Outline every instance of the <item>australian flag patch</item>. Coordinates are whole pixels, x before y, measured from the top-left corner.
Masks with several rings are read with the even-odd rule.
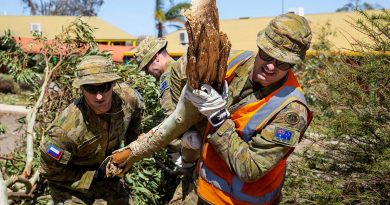
[[[164,89],[166,89],[168,85],[167,81],[164,81],[160,86],[160,93],[164,93],[162,92],[166,90]]]
[[[286,129],[281,128],[277,128],[275,134],[275,139],[280,142],[282,142],[288,144],[289,144],[292,136],[292,132]]]
[[[47,150],[47,154],[48,154],[55,159],[58,160],[60,159],[63,153],[62,150],[53,145],[50,145]]]

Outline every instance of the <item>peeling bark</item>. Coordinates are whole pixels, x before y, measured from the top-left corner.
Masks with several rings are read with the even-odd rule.
[[[189,84],[194,89],[198,89],[202,83],[212,85],[215,89],[220,90],[223,84],[227,66],[227,61],[231,46],[231,44],[226,34],[219,30],[219,19],[218,10],[216,6],[216,0],[193,0],[191,8],[183,13],[187,19],[186,26],[189,41],[189,45],[187,55],[187,60],[188,62],[186,72]]]

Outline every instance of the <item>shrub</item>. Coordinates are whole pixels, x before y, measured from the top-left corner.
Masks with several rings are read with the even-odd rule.
[[[362,19],[354,20],[350,22],[354,27],[371,39],[372,43],[363,42],[358,39],[354,39],[354,51],[358,54],[354,56],[336,56],[320,55],[307,62],[305,69],[310,69],[311,62],[323,66],[312,75],[314,81],[311,85],[308,98],[315,113],[315,117],[309,130],[312,134],[307,137],[315,143],[298,155],[299,159],[293,162],[289,168],[290,177],[286,180],[284,203],[317,204],[388,204],[390,189],[390,83],[389,55],[385,53],[390,50],[390,34],[389,25],[390,13],[384,10],[378,14],[369,14],[365,12],[360,12]]]

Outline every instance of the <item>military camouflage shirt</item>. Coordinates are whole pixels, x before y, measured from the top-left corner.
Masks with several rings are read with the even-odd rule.
[[[161,107],[165,110],[165,114],[168,116],[174,111],[180,97],[181,91],[186,83],[187,79],[185,71],[186,67],[186,55],[184,55],[176,61],[172,59],[169,60],[166,65],[167,69],[162,75],[160,79],[160,101]]]
[[[261,131],[251,138],[249,143],[243,140],[234,129],[234,121],[228,120],[215,132],[207,137],[210,142],[232,171],[236,173],[239,178],[244,181],[254,181],[260,178],[269,170],[274,167],[279,160],[287,153],[289,149],[297,143],[298,139],[292,139],[293,144],[288,145],[284,144],[279,144],[271,140],[275,133],[276,127],[280,126],[294,133],[294,137],[299,137],[306,130],[307,118],[307,108],[298,102],[292,102],[280,111]],[[265,87],[251,81],[249,73],[253,68],[255,56],[253,56],[236,70],[236,75],[229,85],[229,97],[227,107],[232,114],[237,106],[262,99],[269,94],[283,85],[288,76],[278,82]]]
[[[135,140],[140,132],[140,126],[141,118],[144,107],[140,94],[126,84],[120,84],[114,87],[112,107],[109,112],[101,115],[96,115],[93,111],[89,109],[83,97],[81,97],[65,109],[55,120],[48,129],[47,135],[40,147],[41,157],[40,171],[44,177],[48,179],[50,183],[68,188],[68,189],[82,191],[88,190],[92,182],[95,171],[106,157],[113,151]]]

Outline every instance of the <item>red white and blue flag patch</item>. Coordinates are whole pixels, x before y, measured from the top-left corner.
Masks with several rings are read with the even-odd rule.
[[[292,132],[286,129],[281,128],[277,128],[276,133],[275,131],[275,136],[277,140],[285,143],[289,143],[291,139],[292,135]]]
[[[61,157],[63,153],[64,152],[60,151],[62,150],[53,145],[50,145],[47,150],[47,153],[52,157],[57,160],[59,160]]]

